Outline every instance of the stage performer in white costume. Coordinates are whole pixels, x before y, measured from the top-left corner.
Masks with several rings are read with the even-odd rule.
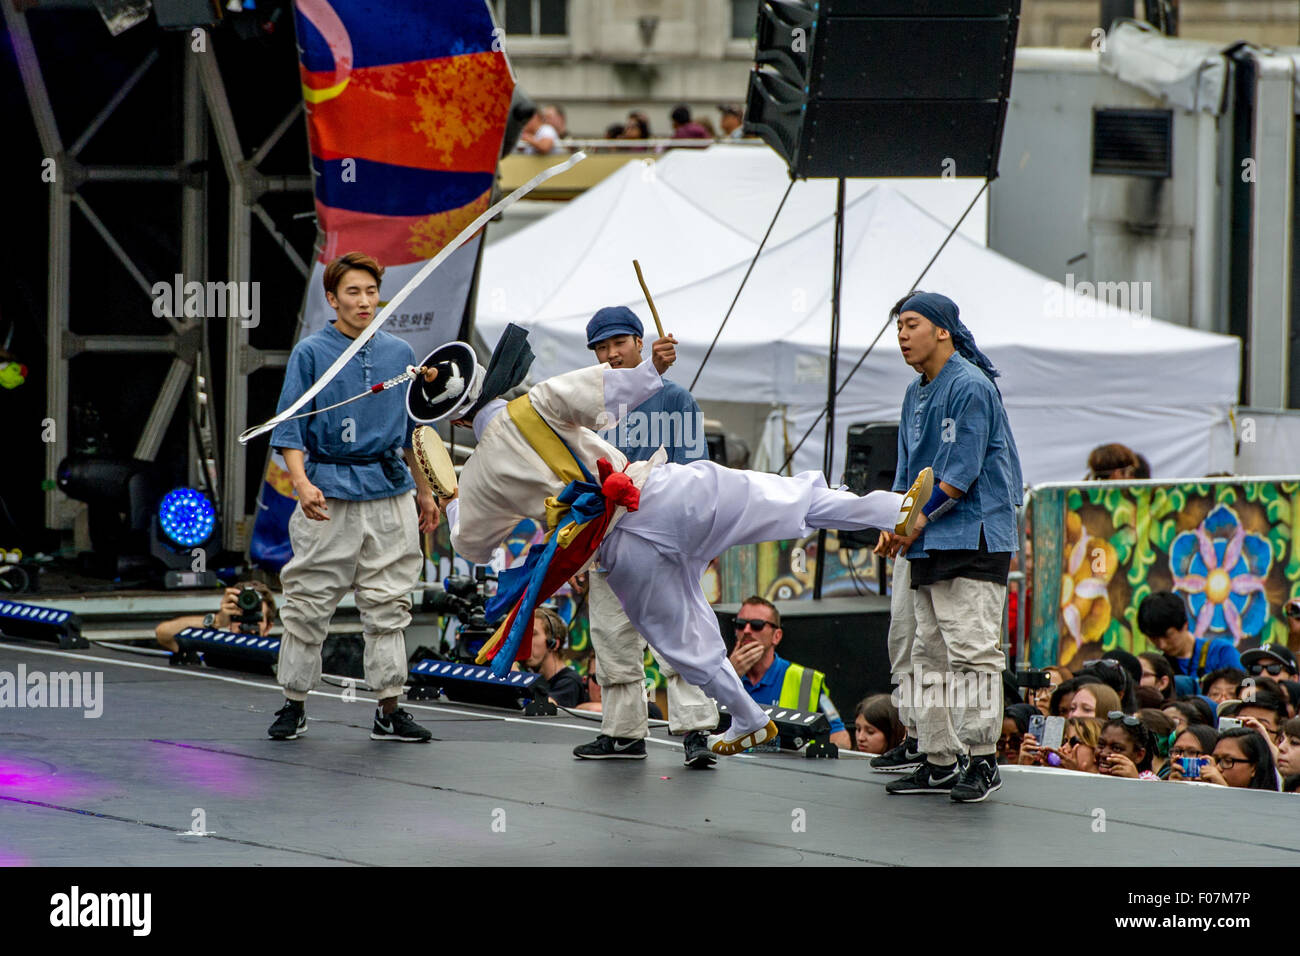
[[[439,360],[450,345],[426,358],[424,380],[414,382],[408,404],[416,420],[443,418],[472,423],[478,446],[461,472],[455,496],[441,498],[456,553],[473,562],[485,564],[518,522],[526,518],[547,523],[549,546],[534,545],[523,577],[500,587],[520,600],[479,659],[495,656],[494,667],[502,673],[517,656],[524,627],[513,624],[558,588],[566,576],[597,559],[633,625],[680,675],[729,709],[732,720],[726,733],[709,736],[709,748],[720,755],[735,754],[776,737],[777,728],[747,694],[729,661],[717,621],[699,583],[709,561],[734,545],[801,537],[818,528],[860,530],[875,526],[908,535],[930,494],[930,472],[923,472],[906,495],[878,490],[862,497],[827,487],[820,472],[806,472],[793,477],[725,468],[709,461],[669,464],[662,449],[646,461],[632,462],[594,432],[616,424],[620,409],[634,409],[662,389],[661,375],[676,361],[675,339],[668,334],[652,344],[652,361],[627,369],[602,364],[546,379],[509,403],[496,397],[521,380],[531,356],[523,330],[508,326],[487,370]],[[576,553],[552,559],[568,549]]]

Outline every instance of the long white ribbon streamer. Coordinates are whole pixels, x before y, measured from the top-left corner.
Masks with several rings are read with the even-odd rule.
[[[434,270],[490,220],[547,180],[565,172],[587,157],[580,150],[563,163],[548,168],[490,207],[465,228],[432,259],[424,265],[388,303],[314,384],[290,406],[263,424],[247,430],[239,436],[239,444],[246,444],[254,438],[271,431],[282,422],[287,420],[320,392],[356,354],[401,304]]]

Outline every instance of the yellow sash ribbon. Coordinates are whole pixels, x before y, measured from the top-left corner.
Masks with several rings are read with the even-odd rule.
[[[507,403],[507,411],[527,442],[557,477],[567,486],[570,482],[588,480],[572,452],[534,408],[527,393]],[[547,538],[552,534],[570,510],[570,505],[561,502],[554,496],[549,496],[545,503]],[[488,657],[504,640],[507,616],[497,628],[492,638],[486,642],[477,657],[477,663],[485,664]],[[572,522],[559,533],[557,547],[566,548],[580,532],[587,522]]]

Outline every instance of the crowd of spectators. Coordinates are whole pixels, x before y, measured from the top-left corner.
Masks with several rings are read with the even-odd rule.
[[[656,138],[655,127],[659,129],[658,137],[682,140],[735,140],[743,137],[744,106],[734,103],[725,103],[717,105],[718,117],[716,124],[710,117],[694,115],[688,105],[680,104],[671,109],[662,124],[654,124],[646,111],[639,109],[630,110],[623,121],[610,123],[603,131],[603,138],[609,140],[650,140]],[[567,150],[566,141],[570,139],[565,110],[558,104],[548,104],[538,108],[521,132],[516,150],[525,154],[550,154]]]
[[[1076,672],[1056,666],[1043,671],[1051,687],[1025,691],[1025,700],[1007,704],[998,752],[1001,762],[1152,780],[1200,783],[1294,793],[1300,791],[1300,687],[1294,655],[1282,645],[1263,645],[1228,666],[1207,667],[1197,638],[1192,648],[1171,633],[1186,629],[1186,620],[1161,618],[1173,606],[1168,591],[1147,597],[1139,608],[1139,625],[1166,653],[1149,652],[1135,656],[1119,650],[1081,665]],[[1028,730],[1034,713],[1066,720],[1060,745],[1048,746]],[[1157,624],[1169,624],[1165,632],[1152,634]]]

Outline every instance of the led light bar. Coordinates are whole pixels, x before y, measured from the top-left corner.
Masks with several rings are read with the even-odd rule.
[[[516,709],[522,709],[524,700],[533,698],[534,694],[530,689],[540,678],[539,674],[528,672],[512,672],[498,678],[489,667],[460,662],[425,659],[410,667],[410,690],[408,695],[411,700],[436,699],[440,692],[450,700]]]
[[[250,664],[257,672],[266,672],[277,662],[281,642],[280,638],[225,631],[213,628],[185,627],[175,635],[181,652],[200,652],[209,665],[247,669]]]
[[[88,648],[90,643],[81,636],[81,623],[77,614],[65,610],[0,599],[0,633],[7,636],[56,641],[61,649]]]

